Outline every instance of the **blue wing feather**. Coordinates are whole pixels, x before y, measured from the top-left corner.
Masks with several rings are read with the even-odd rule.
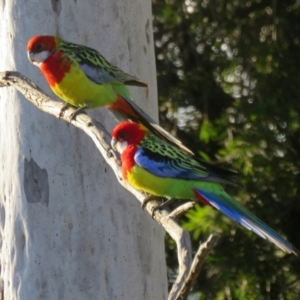
[[[164,177],[199,180],[207,177],[208,173],[203,172],[202,168],[200,173],[197,168],[193,168],[189,166],[185,168],[181,163],[179,158],[173,158],[169,156],[161,154],[157,152],[154,152],[147,148],[139,148],[136,152],[134,157],[136,164],[150,172],[160,177]]]
[[[182,151],[181,146],[174,142],[177,146],[172,145],[172,140],[167,143],[165,143],[155,135],[154,135],[149,132],[147,134],[147,139],[141,140],[135,159],[136,163],[150,172],[158,176],[183,179],[188,180],[198,180],[216,182],[227,184],[239,185],[233,177],[236,173],[218,168],[201,161],[186,151]]]

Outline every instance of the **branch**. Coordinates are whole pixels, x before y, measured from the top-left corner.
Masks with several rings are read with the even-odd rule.
[[[212,250],[213,248],[217,243],[220,237],[218,234],[213,234],[209,236],[209,238],[202,245],[200,242],[200,246],[195,256],[191,267],[188,275],[182,287],[178,292],[178,296],[174,299],[179,300],[183,300],[187,299],[190,290],[195,283],[200,273],[203,264],[206,258]]]
[[[175,241],[178,249],[179,273],[177,278],[173,285],[168,298],[169,300],[176,299],[186,299],[188,293],[191,287],[199,273],[204,260],[215,244],[217,240],[214,236],[200,248],[192,265],[192,254],[190,237],[188,233],[179,226],[175,219],[177,217],[193,206],[189,202],[170,213],[169,209],[165,208],[155,211],[154,216],[155,220],[164,227],[164,228]],[[147,195],[144,193],[136,190],[127,182],[122,179],[121,164],[119,158],[113,151],[110,145],[110,135],[101,123],[91,118],[82,112],[75,119],[71,121],[71,124],[85,132],[93,141],[114,172],[120,184],[137,198],[142,203]],[[76,110],[71,107],[64,110],[64,114],[60,116],[64,104],[60,102],[55,101],[44,93],[43,93],[39,87],[18,72],[11,71],[0,72],[0,87],[7,87],[12,86],[18,89],[25,97],[29,101],[43,111],[67,122],[69,122],[71,114]],[[149,201],[146,206],[147,211],[151,214],[158,201]],[[207,248],[203,247],[207,244]]]
[[[185,213],[190,209],[194,207],[195,205],[195,201],[191,201],[189,202],[188,202],[176,208],[171,212],[170,216],[175,217],[173,218],[178,218]]]

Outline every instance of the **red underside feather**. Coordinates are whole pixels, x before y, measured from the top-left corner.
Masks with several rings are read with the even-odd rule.
[[[195,197],[200,201],[205,204],[211,206],[212,206],[204,197],[195,190],[194,191]]]
[[[112,103],[112,104],[106,106],[110,109],[115,110],[119,112],[123,115],[131,117],[135,117],[137,118],[139,117],[129,104],[127,100],[126,100],[121,96],[119,94],[117,100]]]
[[[122,170],[123,176],[125,180],[127,179],[127,175],[135,165],[134,156],[137,149],[137,147],[132,145],[129,145],[124,151],[121,156],[122,166]]]
[[[65,74],[69,72],[71,68],[71,63],[68,59],[64,58],[61,52],[57,50],[57,52],[50,56],[49,57],[40,67],[41,70],[50,86],[53,87],[61,82],[65,75]]]

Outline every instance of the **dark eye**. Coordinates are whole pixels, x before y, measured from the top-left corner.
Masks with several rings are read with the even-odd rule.
[[[43,45],[42,44],[38,44],[35,48],[36,51],[39,51],[43,49]]]
[[[126,133],[124,132],[120,132],[118,135],[118,139],[120,140],[124,140],[126,136]]]

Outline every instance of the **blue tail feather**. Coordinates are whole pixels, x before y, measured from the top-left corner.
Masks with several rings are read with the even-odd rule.
[[[230,196],[225,193],[221,195],[212,194],[199,189],[195,189],[195,191],[208,201],[210,204],[223,213],[231,219],[237,222],[246,228],[254,232],[261,237],[268,240],[273,243],[277,246],[284,251],[288,253],[292,253],[298,255],[299,251],[291,244],[285,240],[283,238],[267,225],[264,223],[238,203],[233,200]]]

